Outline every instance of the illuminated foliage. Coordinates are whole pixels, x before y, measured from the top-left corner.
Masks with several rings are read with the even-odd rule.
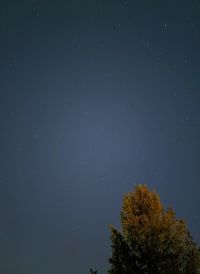
[[[200,265],[200,252],[198,246],[194,242],[186,226],[185,222],[176,218],[173,209],[164,210],[163,206],[161,203],[159,195],[154,191],[150,191],[146,185],[138,185],[133,192],[128,193],[124,196],[121,217],[121,221],[122,231],[120,232],[111,226],[112,256],[109,260],[111,267],[109,274],[194,274],[198,273]]]

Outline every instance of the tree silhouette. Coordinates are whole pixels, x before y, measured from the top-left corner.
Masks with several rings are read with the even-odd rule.
[[[90,268],[90,273],[93,274],[97,274],[97,270],[95,270],[95,271]]]
[[[109,260],[111,267],[109,271],[110,274],[195,274],[199,273],[200,265],[200,252],[199,248],[192,238],[190,233],[183,220],[176,219],[173,209],[164,210],[163,206],[161,203],[159,195],[154,191],[150,191],[146,185],[138,185],[133,192],[131,192],[124,196],[121,217],[121,222],[122,230],[120,231],[111,226],[112,256]]]

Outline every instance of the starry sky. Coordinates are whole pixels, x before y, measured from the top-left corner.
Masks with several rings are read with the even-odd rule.
[[[120,227],[120,213],[123,194],[133,190],[136,183],[144,183],[157,190],[165,206],[173,206],[178,216],[185,218],[195,240],[200,243],[199,193],[200,189],[200,76],[200,0],[195,0],[52,0],[1,0],[0,5],[0,214],[0,274],[88,274],[90,266],[99,270],[99,274],[105,274],[108,268],[107,260],[110,255],[110,238],[109,224]]]

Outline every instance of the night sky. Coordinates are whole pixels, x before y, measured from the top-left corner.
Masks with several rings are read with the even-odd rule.
[[[178,216],[185,218],[195,240],[200,243],[200,219],[199,215],[200,201],[200,52],[200,0],[162,0],[34,0],[0,0],[0,218],[0,274],[88,274],[90,266],[99,270],[98,274],[105,274],[109,266],[107,259],[111,255],[109,223],[120,227],[120,213],[123,194],[133,190],[136,183],[144,183],[157,190],[165,206],[173,206]]]

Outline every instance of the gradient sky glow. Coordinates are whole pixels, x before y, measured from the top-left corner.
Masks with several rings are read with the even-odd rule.
[[[119,227],[121,206],[123,194],[133,189],[136,183],[145,183],[157,189],[165,206],[173,206],[178,216],[186,219],[196,241],[200,242],[200,218],[199,214],[200,200],[200,142],[200,2],[193,0],[146,1],[142,0],[56,0],[1,0],[0,5],[0,182],[0,274],[88,274],[90,266],[99,270],[98,274],[105,274],[108,267],[108,257],[110,256],[109,223]]]

